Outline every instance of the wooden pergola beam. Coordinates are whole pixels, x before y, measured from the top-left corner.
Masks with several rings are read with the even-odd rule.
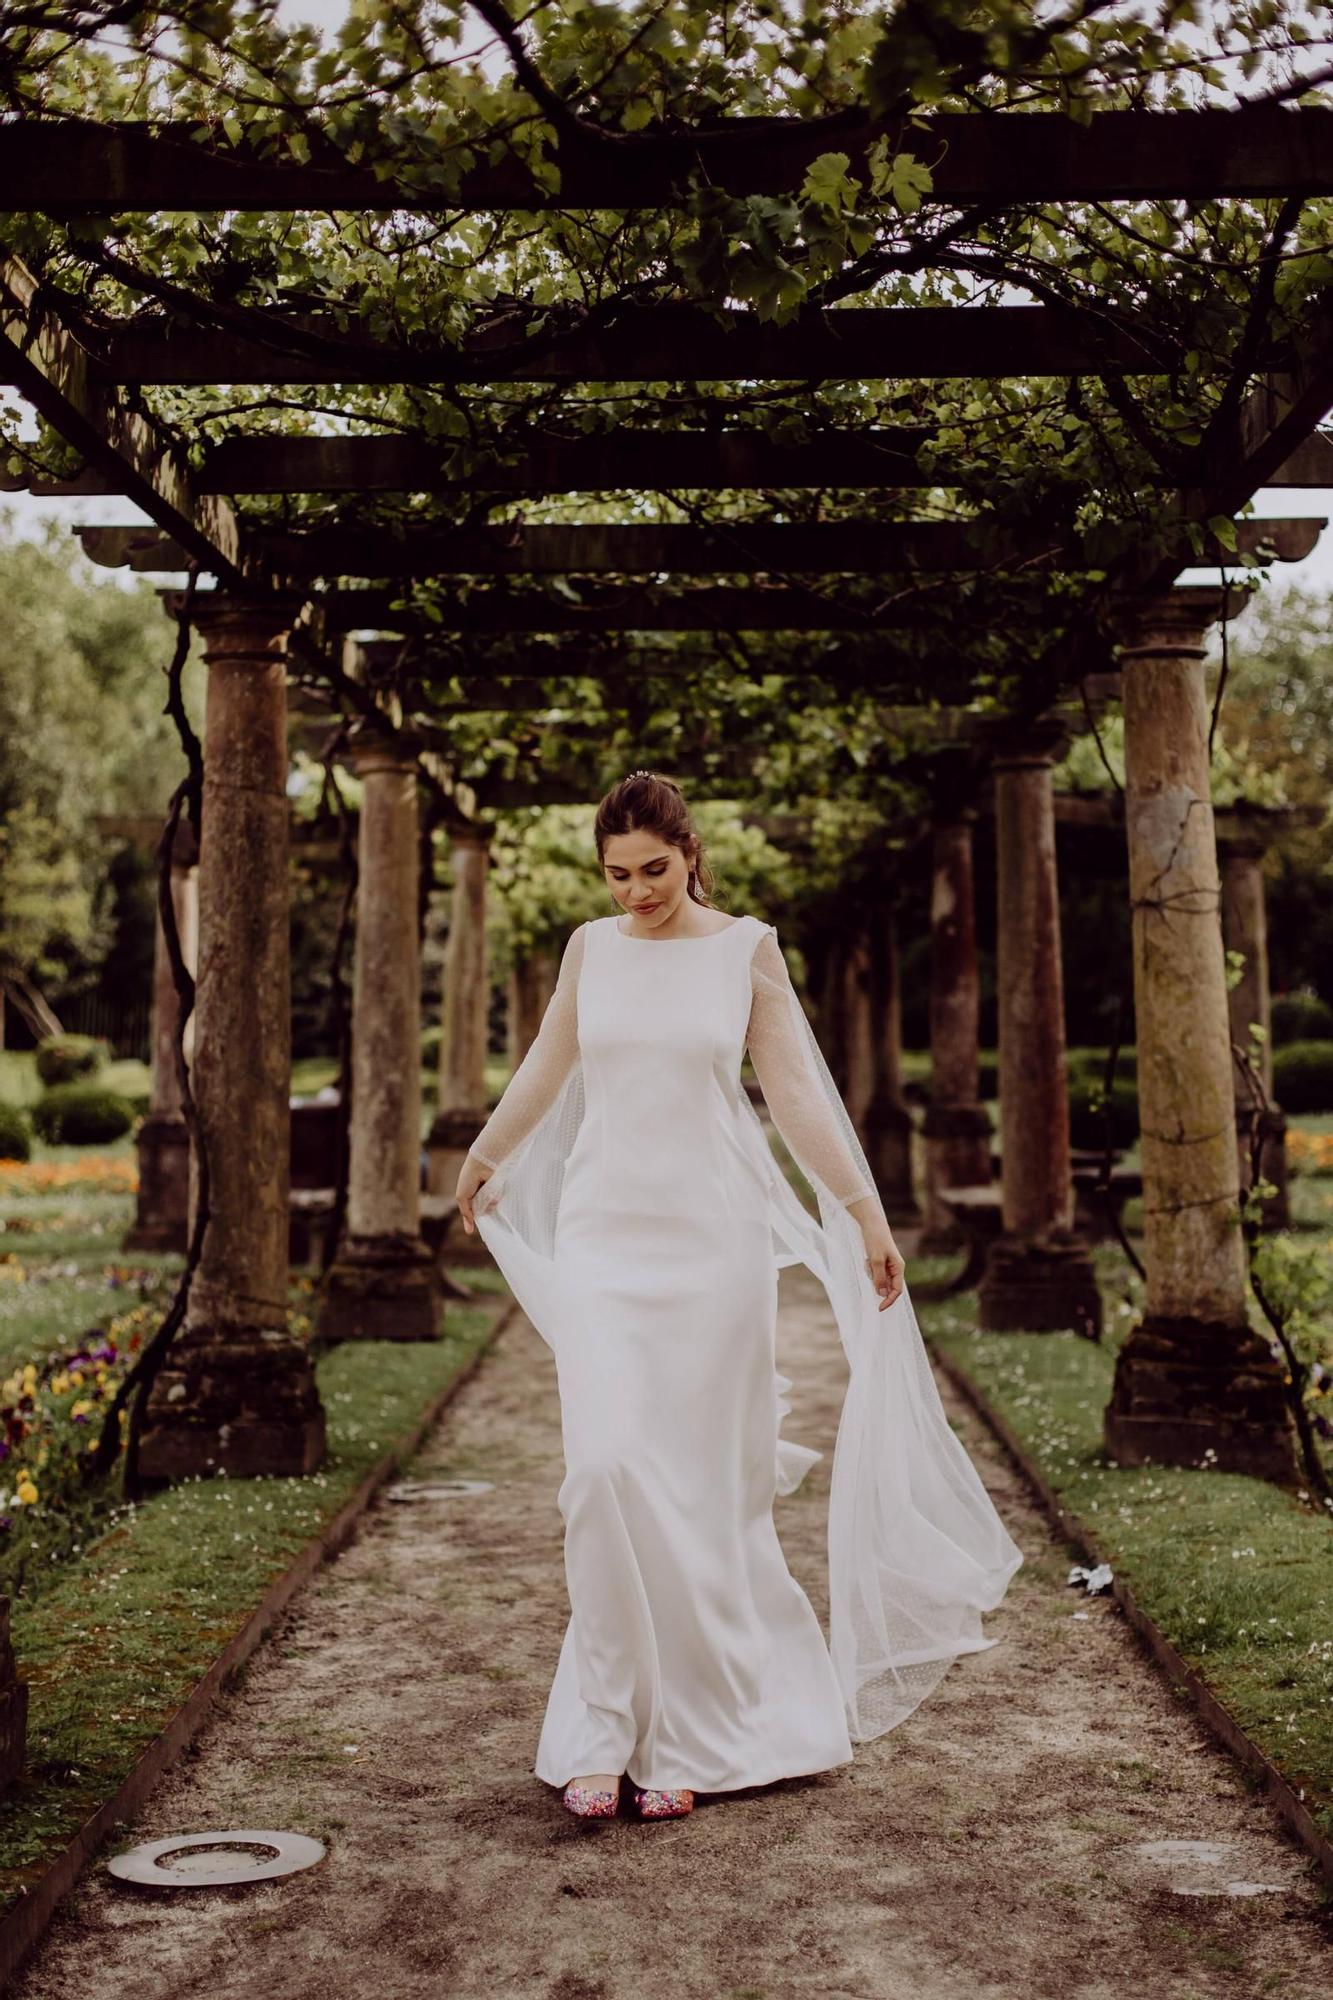
[[[323,492],[481,492],[521,494],[619,490],[841,487],[847,489],[948,484],[947,475],[923,473],[916,453],[932,436],[927,427],[821,432],[799,443],[783,444],[759,429],[722,432],[629,428],[594,437],[533,436],[513,460],[465,458],[459,471],[449,467],[454,448],[448,440],[434,445],[414,436],[269,437],[239,436],[223,440],[210,450],[198,478],[203,491],[236,494]]]
[[[86,352],[44,305],[35,279],[15,260],[0,265],[0,376],[14,385],[65,440],[81,454],[91,470],[116,482],[116,490],[143,508],[180,549],[184,564],[196,560],[222,580],[237,581],[244,570],[237,520],[224,498],[197,495],[183,460],[169,436],[145,416],[129,407],[116,391],[95,379]]]
[[[471,637],[655,632],[794,633],[845,632],[876,636],[885,631],[938,630],[942,604],[956,604],[956,594],[924,587],[911,593],[893,592],[880,599],[853,598],[845,591],[819,592],[810,587],[702,585],[676,590],[650,586],[583,586],[578,601],[497,585],[478,584],[456,594],[434,593],[429,617],[393,589],[381,587],[335,589],[320,593],[318,603],[323,629],[331,635],[361,631],[411,634],[436,632]],[[1198,586],[1198,601],[1208,617],[1216,616],[1221,594],[1215,587]],[[1031,614],[1040,621],[1040,599]]]
[[[308,315],[264,314],[263,336],[175,323],[160,315],[117,324],[100,337],[95,373],[105,382],[138,385],[447,384],[794,380],[851,380],[1040,377],[1086,374],[1138,375],[1171,373],[1182,357],[1148,322],[1113,326],[1103,318],[1052,306],[849,308],[809,312],[781,325],[738,310],[722,319],[691,305],[667,304],[618,310],[614,317],[528,338],[510,317],[480,326],[456,348],[394,346],[351,340],[331,321]]]
[[[301,535],[255,530],[250,542],[270,573],[296,584],[343,578],[381,579],[474,576],[515,578],[559,575],[694,576],[742,574],[852,576],[997,572],[1038,563],[1072,571],[1093,566],[1075,544],[1043,529],[1006,528],[985,518],[974,522],[884,523],[849,521],[780,525],[605,524],[516,526],[434,530],[402,535],[375,528],[326,528]],[[105,566],[162,572],[182,568],[185,551],[155,530],[124,526],[82,525],[76,530],[90,559]],[[1313,551],[1324,521],[1297,519],[1247,519],[1236,524],[1238,552],[1297,562]],[[1192,561],[1217,564],[1232,560],[1232,553],[1213,537],[1206,537]]]
[[[229,147],[214,129],[29,118],[0,122],[0,211],[77,216],[170,209],[301,210],[623,208],[673,206],[695,185],[719,186],[734,195],[798,193],[810,163],[828,151],[846,152],[853,173],[866,177],[866,152],[888,129],[854,115],[819,119],[743,119],[681,133],[561,137],[553,154],[559,184],[541,187],[516,157],[474,168],[455,186],[446,161],[436,174],[424,166],[406,182],[346,165],[334,149],[314,150],[308,163]],[[1228,110],[1096,112],[1083,124],[1051,111],[932,114],[918,127],[888,134],[933,169],[933,200],[955,204],[1170,198],[1266,198],[1333,194],[1333,110],[1258,106]]]
[[[629,428],[596,438],[536,436],[514,460],[472,458],[460,472],[448,470],[451,447],[410,435],[317,437],[258,434],[226,438],[212,448],[192,481],[198,494],[396,493],[555,493],[621,490],[774,490],[820,487],[850,491],[884,488],[948,487],[960,478],[962,467],[950,461],[925,474],[916,455],[933,434],[928,427],[815,433],[799,443],[780,443],[756,428],[723,432]],[[1333,488],[1333,434],[1316,431],[1264,483],[1293,490]],[[28,492],[42,498],[113,495],[123,490],[114,475],[86,468],[65,480],[0,474],[0,492]]]

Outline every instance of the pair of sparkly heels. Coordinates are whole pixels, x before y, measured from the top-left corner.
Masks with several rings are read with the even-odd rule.
[[[687,1789],[660,1789],[635,1787],[633,1794],[635,1805],[641,1818],[654,1819],[685,1816],[694,1808],[694,1792]],[[618,1810],[619,1790],[582,1786],[572,1780],[564,1789],[562,1802],[569,1811],[579,1817],[615,1817]]]

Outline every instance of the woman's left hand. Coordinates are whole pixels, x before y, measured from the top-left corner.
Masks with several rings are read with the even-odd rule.
[[[880,1218],[862,1223],[862,1235],[866,1250],[867,1266],[872,1283],[880,1296],[879,1310],[884,1311],[902,1294],[904,1286],[905,1263],[886,1221]]]

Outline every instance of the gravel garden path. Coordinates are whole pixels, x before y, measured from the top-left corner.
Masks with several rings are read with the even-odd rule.
[[[330,1844],[323,1864],[280,1883],[163,1895],[125,1890],[95,1867],[15,1986],[16,2000],[475,2000],[504,1993],[548,2000],[637,2000],[654,1992],[703,2000],[1047,2000],[1314,2000],[1330,1990],[1329,1934],[1307,1862],[1141,1654],[1115,1608],[1065,1585],[1070,1558],[969,1411],[949,1408],[1028,1559],[988,1629],[1003,1643],[958,1665],[910,1721],[832,1773],[709,1799],[682,1821],[577,1823],[530,1767],[567,1610],[556,1494],[563,1468],[554,1372],[547,1349],[524,1320],[514,1319],[410,1471],[413,1479],[485,1479],[491,1491],[441,1499],[385,1500],[301,1600],[125,1840],[248,1825],[313,1832]],[[826,1456],[775,1513],[790,1564],[823,1617],[826,1478],[843,1381],[837,1337],[817,1284],[800,1269],[783,1273],[780,1357],[806,1422],[790,1430]]]

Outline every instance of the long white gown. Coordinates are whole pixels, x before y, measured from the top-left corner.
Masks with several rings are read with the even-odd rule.
[[[881,1315],[848,1204],[875,1192],[867,1165],[792,987],[774,929],[749,916],[700,938],[633,938],[615,915],[583,924],[570,940],[541,1030],[471,1152],[494,1171],[476,1199],[478,1229],[556,1361],[566,1465],[560,1493],[570,1611],[536,1752],[535,1775],[554,1786],[591,1771],[624,1771],[636,1785],[721,1792],[834,1767],[913,1709],[959,1653],[984,1648],[978,1614],[998,1602],[1021,1558],[943,1414],[906,1295]],[[779,1437],[790,1384],[775,1368],[777,1269],[800,1259],[821,1276],[836,1311],[852,1370],[834,1457],[830,1517],[831,1643],[787,1566],[772,1517],[775,1494],[792,1491],[819,1455]],[[783,1180],[739,1077],[747,1046],[774,1123],[817,1192],[822,1221],[817,1223]]]

